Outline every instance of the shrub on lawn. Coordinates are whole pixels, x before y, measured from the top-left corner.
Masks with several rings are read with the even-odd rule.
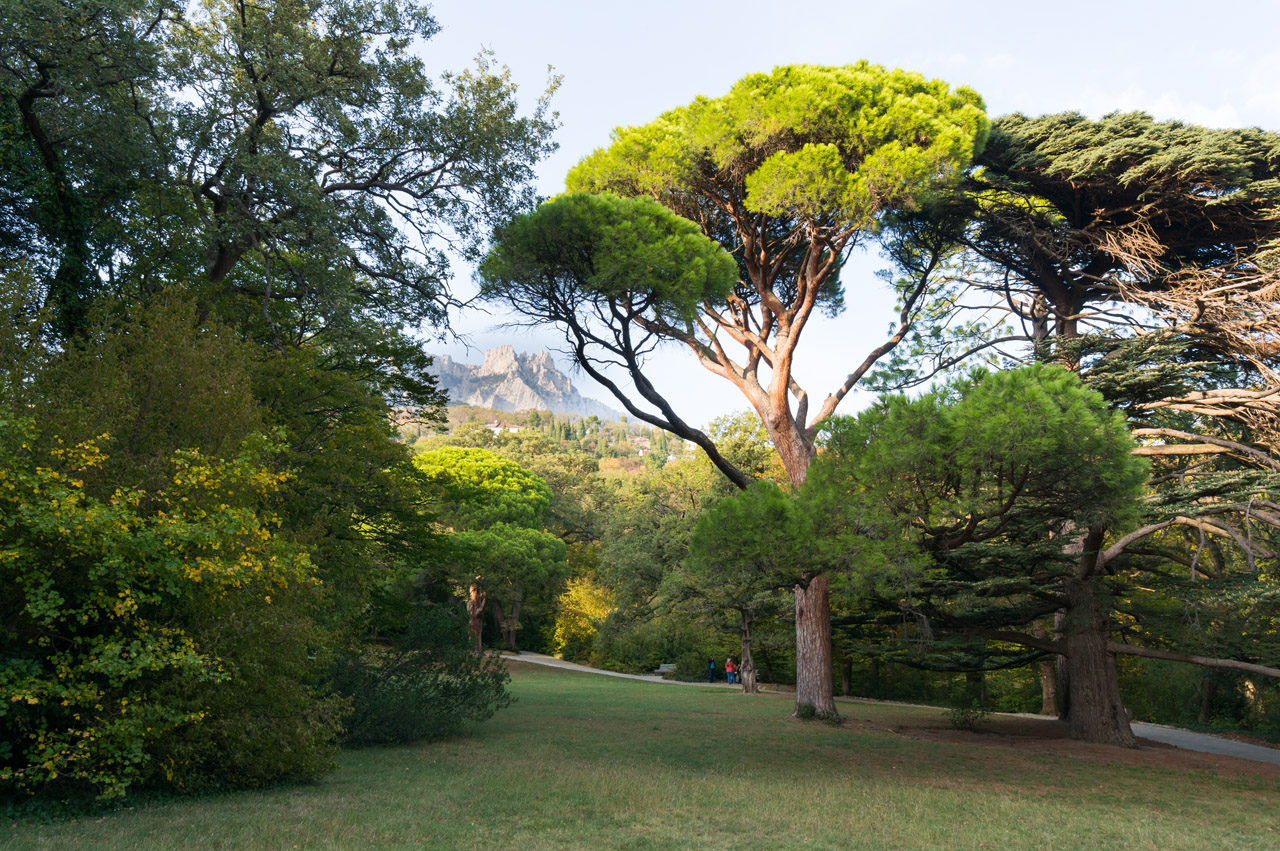
[[[372,649],[360,657],[347,657],[337,665],[334,676],[335,689],[352,700],[352,714],[347,724],[346,743],[355,746],[403,743],[441,738],[461,732],[469,723],[486,720],[513,701],[507,689],[511,677],[498,657],[478,657],[471,652],[466,625],[443,608],[418,608],[403,633],[391,647]]]

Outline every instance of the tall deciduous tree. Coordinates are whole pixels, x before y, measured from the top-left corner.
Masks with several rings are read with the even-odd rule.
[[[413,49],[439,30],[427,7],[413,0],[371,4],[292,0],[264,4],[227,0],[192,5],[162,0],[98,0],[82,3],[24,0],[0,12],[0,122],[5,126],[0,161],[13,167],[14,183],[0,190],[0,243],[10,254],[47,267],[45,296],[67,333],[82,329],[88,299],[105,290],[136,296],[204,276],[212,292],[248,293],[264,307],[290,302],[334,323],[355,312],[395,324],[442,321],[448,296],[448,251],[476,260],[492,225],[531,203],[532,165],[550,151],[555,120],[545,96],[528,116],[520,114],[510,76],[483,53],[473,69],[432,82]]]
[[[644,372],[644,356],[661,340],[686,345],[703,366],[738,387],[762,419],[795,487],[802,483],[814,452],[815,430],[874,364],[901,340],[929,294],[934,260],[926,260],[899,293],[902,303],[895,330],[852,365],[847,378],[811,412],[808,392],[794,379],[793,366],[800,339],[815,311],[838,312],[842,303],[841,268],[849,252],[872,233],[887,212],[918,204],[959,175],[986,140],[987,124],[980,98],[972,91],[862,62],[842,67],[790,66],[746,77],[721,98],[701,98],[646,125],[616,130],[612,144],[583,160],[568,176],[569,190],[650,197],[690,221],[734,258],[738,273],[728,288],[717,278],[693,288],[671,273],[680,267],[660,258],[635,277],[582,275],[559,248],[544,257],[523,236],[537,225],[518,222],[499,232],[495,261],[483,270],[490,295],[504,298],[528,318],[562,325],[577,363],[614,393],[630,414],[702,445],[723,472],[742,488],[748,477],[721,458],[704,434],[682,421]],[[799,564],[796,583],[798,679],[797,702],[828,716],[836,713],[832,694],[827,579],[818,572]],[[634,393],[614,382],[602,367],[613,363],[631,377]],[[609,256],[614,244],[606,238],[589,250],[589,257]],[[665,268],[671,283],[656,282]]]

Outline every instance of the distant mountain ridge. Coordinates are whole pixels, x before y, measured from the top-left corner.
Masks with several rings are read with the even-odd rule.
[[[549,353],[545,351],[535,354],[517,353],[512,345],[504,345],[486,351],[483,363],[479,365],[457,362],[448,355],[435,355],[433,369],[450,398],[450,404],[466,404],[509,411],[532,410],[549,410],[554,413],[584,416],[594,415],[602,419],[617,420],[621,416],[619,412],[593,399],[581,396],[568,377],[557,369]]]

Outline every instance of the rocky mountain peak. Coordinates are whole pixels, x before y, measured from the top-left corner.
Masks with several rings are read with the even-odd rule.
[[[478,375],[485,375],[506,374],[518,370],[520,362],[513,346],[509,345],[504,345],[486,351],[483,362],[479,368]]]
[[[435,356],[433,370],[448,393],[452,404],[465,404],[511,411],[535,409],[584,416],[595,415],[603,419],[618,419],[620,414],[602,403],[582,396],[568,377],[557,368],[551,355],[545,351],[534,354],[517,353],[512,345],[503,345],[487,351],[480,365],[459,362],[446,355]]]

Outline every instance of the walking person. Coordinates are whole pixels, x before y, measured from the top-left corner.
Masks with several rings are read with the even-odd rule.
[[[728,685],[736,682],[736,677],[737,669],[732,657],[730,657],[726,660],[725,667]]]
[[[708,670],[708,682],[710,683],[715,681],[716,671],[716,664],[713,658],[709,657],[708,662],[709,667]]]

